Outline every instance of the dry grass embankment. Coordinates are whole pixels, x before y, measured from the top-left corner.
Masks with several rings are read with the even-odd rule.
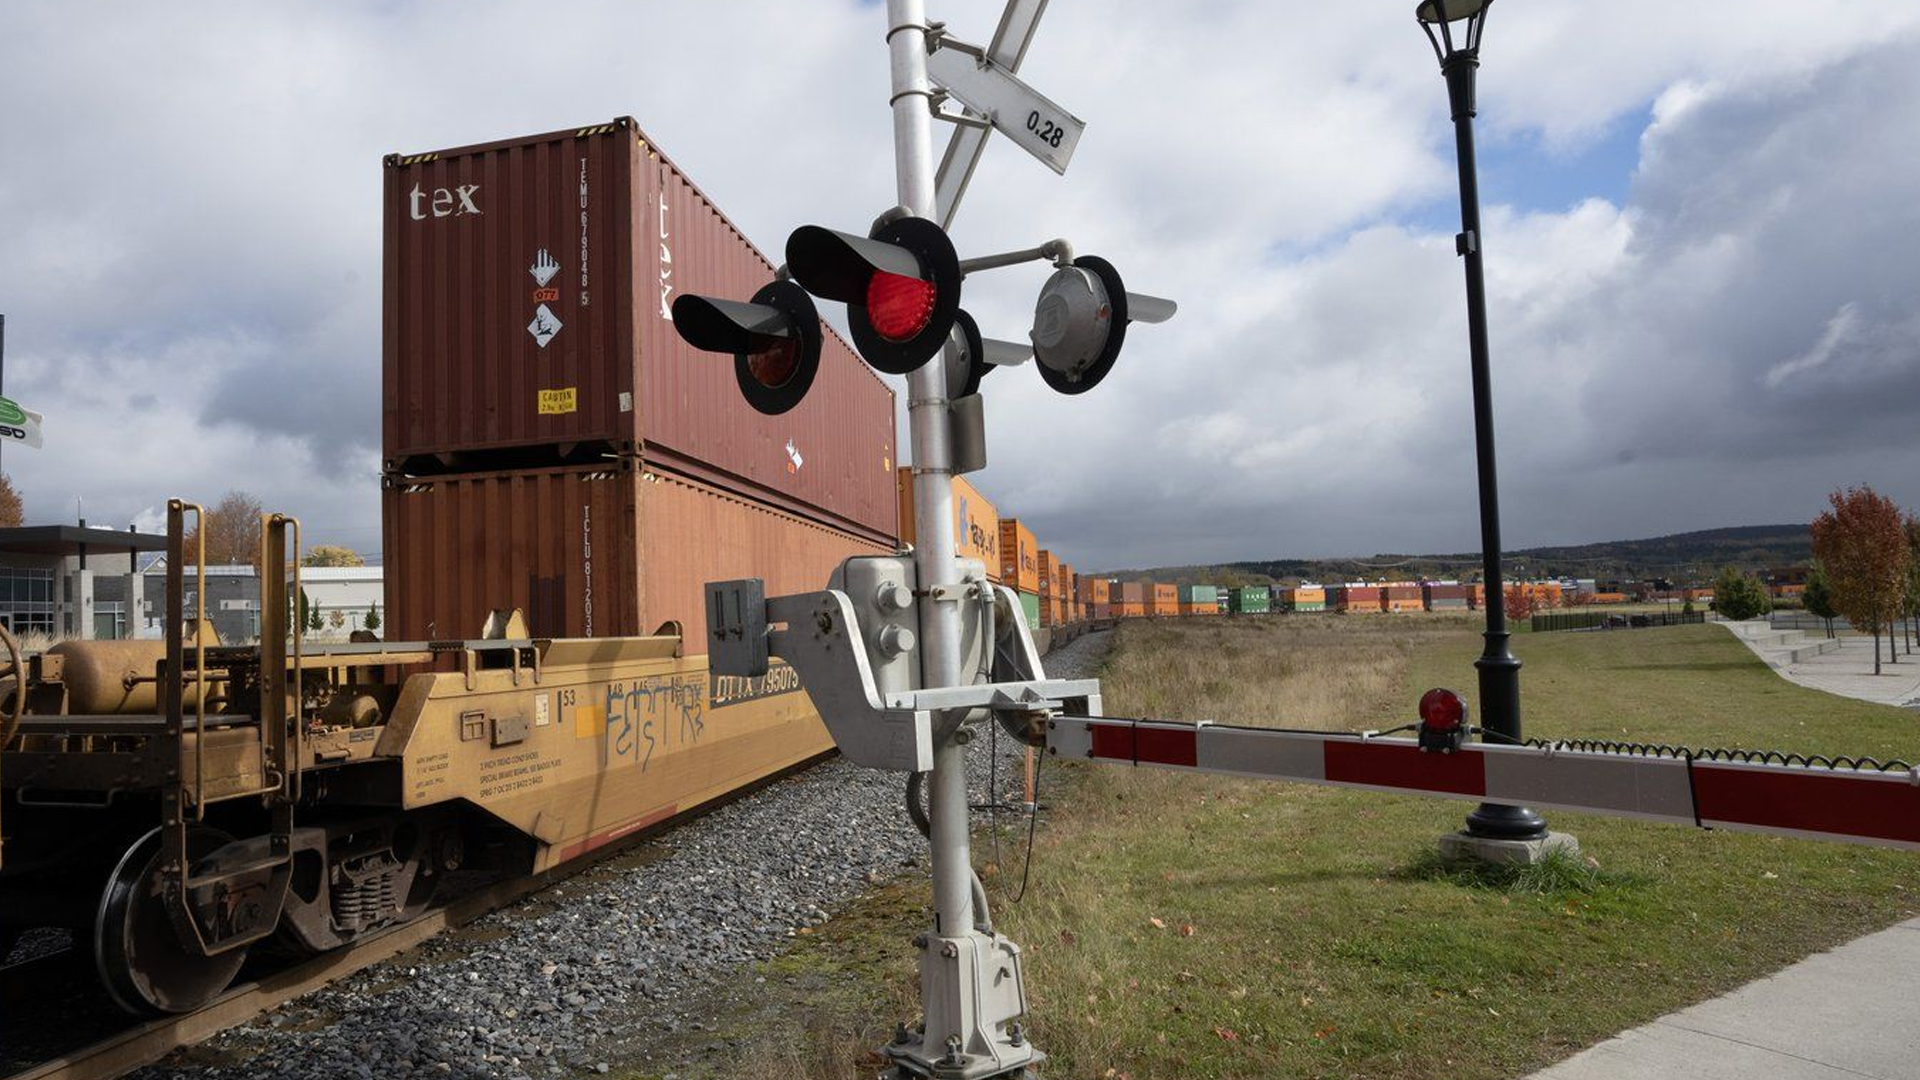
[[[1777,969],[1810,953],[1916,913],[1920,858],[1909,853],[1557,814],[1554,825],[1577,833],[1594,861],[1523,880],[1451,873],[1430,857],[1435,835],[1458,825],[1465,803],[1101,766],[1054,767],[1030,895],[1017,907],[1002,899],[1019,866],[988,876],[1001,929],[1026,946],[1034,1039],[1054,1056],[1045,1073],[1061,1077],[1516,1077],[1616,1032]],[[1440,683],[1471,691],[1478,639],[1470,619],[1375,616],[1175,621],[1126,625],[1103,679],[1109,713],[1301,727],[1356,728],[1403,722],[1420,690]],[[1522,641],[1529,732],[1920,755],[1920,726],[1911,712],[1833,698],[1779,680],[1721,628],[1703,626],[1595,634],[1540,634]],[[865,1052],[913,1002],[912,955],[904,940],[925,921],[922,883],[888,887],[769,966],[745,1069],[750,1075],[859,1076],[873,1071]]]

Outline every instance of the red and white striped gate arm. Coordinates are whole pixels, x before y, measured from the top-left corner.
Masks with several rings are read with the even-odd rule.
[[[1708,827],[1832,839],[1920,850],[1920,768],[1894,772],[1718,761],[1542,747],[1469,744],[1452,753],[1427,752],[1410,739],[1176,722],[1057,716],[1049,721],[1046,752],[1057,757],[1581,811]]]

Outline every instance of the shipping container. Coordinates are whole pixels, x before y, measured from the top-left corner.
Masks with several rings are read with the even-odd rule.
[[[1038,593],[1040,589],[1040,568],[1038,558],[1039,550],[1033,533],[1016,519],[1001,517],[1000,522],[999,555],[1001,562],[1000,581],[1018,591]]]
[[[1382,587],[1382,604],[1385,611],[1398,613],[1425,611],[1424,596],[1420,585],[1415,582],[1397,582],[1387,584]]]
[[[1082,575],[1078,583],[1078,592],[1083,602],[1094,605],[1104,605],[1110,601],[1111,582],[1106,578]]]
[[[1040,598],[1043,624],[1048,626],[1057,625],[1057,620],[1053,608],[1053,603],[1057,596],[1053,578],[1056,569],[1052,552],[1041,548],[1037,553],[1038,578],[1036,591]]]
[[[1423,595],[1427,609],[1431,611],[1462,611],[1468,609],[1470,591],[1467,587],[1454,582],[1429,582],[1422,585]]]
[[[1179,600],[1177,587],[1172,584],[1149,583],[1150,613],[1156,616],[1174,616],[1179,614]]]
[[[1040,598],[1036,594],[1029,592],[1019,592],[1023,612],[1029,631],[1037,631],[1042,627]]]
[[[962,477],[954,476],[952,482],[954,513],[954,537],[959,557],[982,561],[990,580],[1000,581],[1002,568],[999,553],[1000,520],[996,507]],[[897,473],[899,536],[904,544],[916,543],[911,468],[900,467]]]
[[[1181,585],[1176,587],[1176,591],[1180,615],[1210,616],[1219,614],[1220,589],[1212,585]]]
[[[827,327],[818,374],[805,401],[783,416],[763,416],[744,403],[728,359],[687,347],[670,322],[671,301],[686,292],[744,299],[773,278],[774,267],[626,117],[589,127],[385,160],[383,295],[383,452],[388,472],[415,476],[585,464],[638,455],[650,463],[880,541],[896,536],[894,393]]]
[[[388,477],[383,495],[387,636],[394,640],[477,638],[491,610],[519,607],[526,614],[531,632],[540,637],[605,637],[647,634],[672,621],[682,625],[688,654],[706,653],[705,582],[762,577],[769,596],[824,589],[834,568],[849,555],[882,553],[891,549],[667,470],[640,467],[629,459],[593,469],[562,468],[424,478]]]
[[[1266,586],[1249,586],[1229,590],[1228,599],[1232,612],[1239,614],[1263,614],[1271,612],[1271,593]]]
[[[1381,586],[1362,583],[1348,583],[1330,591],[1330,607],[1341,612],[1358,613],[1373,613],[1385,610]]]
[[[1284,587],[1278,590],[1281,610],[1292,612],[1322,612],[1328,609],[1328,590],[1323,586],[1307,583],[1302,583],[1296,586]]]

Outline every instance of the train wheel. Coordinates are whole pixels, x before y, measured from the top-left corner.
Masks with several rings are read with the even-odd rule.
[[[209,956],[181,941],[168,908],[160,872],[161,834],[157,827],[132,845],[109,876],[96,917],[94,950],[97,970],[110,997],[124,1009],[137,1015],[189,1012],[215,997],[232,982],[248,952],[244,947]],[[232,839],[212,828],[192,827],[186,839],[189,860],[202,858]]]

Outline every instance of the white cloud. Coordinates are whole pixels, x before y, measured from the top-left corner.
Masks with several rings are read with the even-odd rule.
[[[210,499],[236,485],[304,515],[315,538],[378,545],[379,156],[539,131],[629,112],[767,250],[802,220],[857,227],[894,200],[878,8],[856,3],[624,4],[374,3],[234,8],[209,4],[73,6],[49,1],[0,9],[0,95],[25,106],[1,116],[0,301],[9,313],[10,392],[49,415],[49,449],[8,456],[34,516],[55,518],[83,494],[96,521],[135,518],[176,492]],[[1310,552],[1475,546],[1462,300],[1450,225],[1453,171],[1442,84],[1407,4],[1287,8],[1257,3],[1157,3],[1052,4],[1022,74],[1090,123],[1064,181],[998,142],[975,178],[955,235],[967,251],[1021,247],[1058,234],[1114,261],[1136,288],[1181,301],[1173,323],[1138,328],[1114,377],[1092,394],[1062,400],[1022,368],[989,379],[992,463],[981,484],[1085,567]],[[1831,485],[1868,478],[1912,499],[1912,459],[1885,441],[1916,386],[1911,342],[1920,277],[1907,179],[1915,175],[1919,7],[1876,3],[1638,3],[1609,6],[1518,4],[1493,11],[1480,87],[1486,140],[1539,136],[1553,152],[1584,146],[1621,118],[1652,109],[1631,199],[1547,213],[1488,206],[1486,235],[1508,539],[1518,544],[1807,515]],[[1041,272],[1029,267],[970,279],[967,302],[991,336],[1020,337]],[[1793,363],[1845,302],[1861,322],[1818,367],[1766,387],[1766,373]],[[986,39],[997,3],[935,9],[962,38]]]
[[[1827,364],[1843,346],[1855,338],[1861,322],[1859,305],[1855,302],[1843,303],[1828,322],[1818,341],[1806,352],[1790,360],[1777,364],[1766,373],[1763,382],[1769,388],[1776,388],[1789,379]]]

